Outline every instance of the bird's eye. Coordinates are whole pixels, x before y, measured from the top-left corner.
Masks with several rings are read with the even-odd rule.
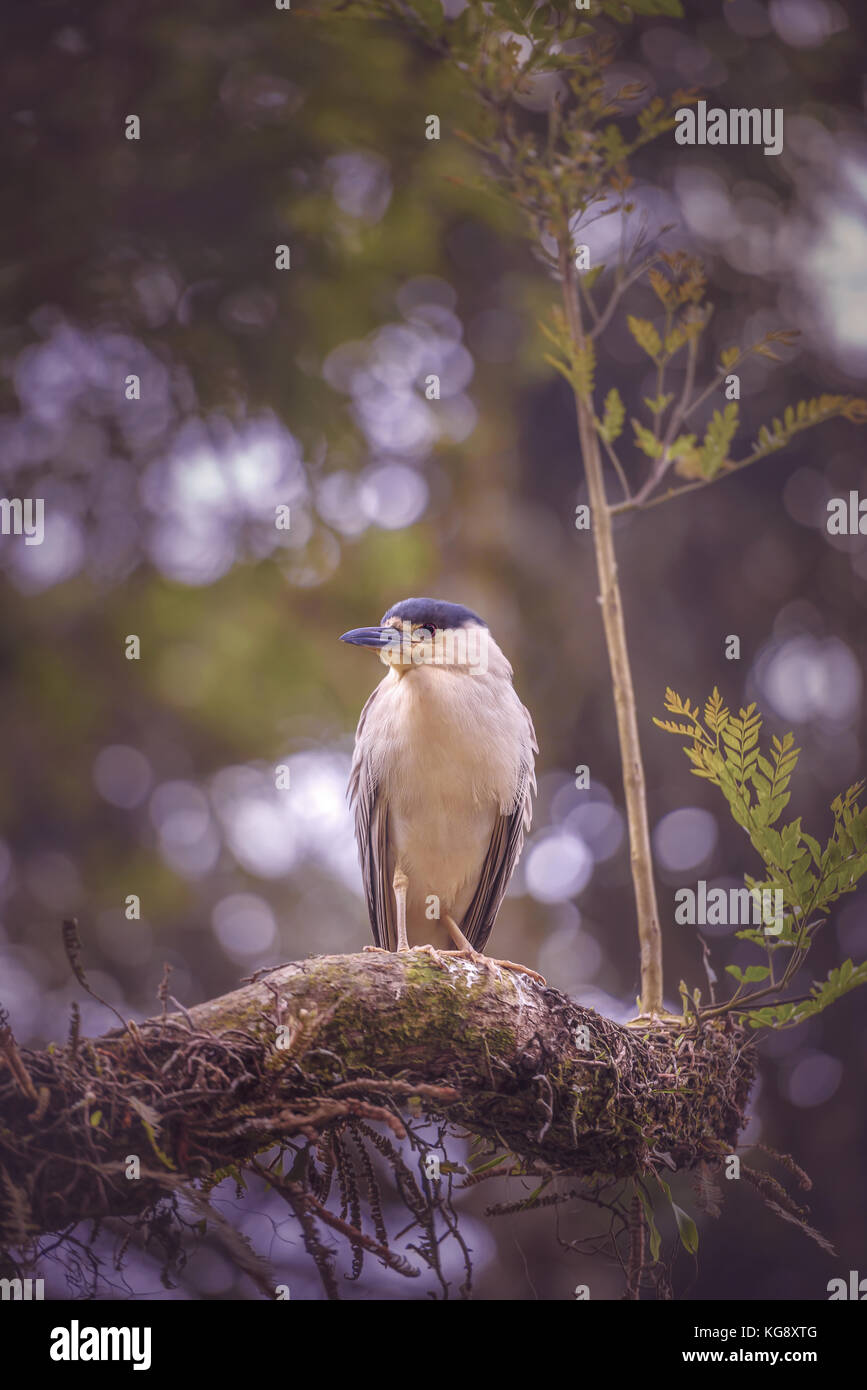
[[[423,639],[426,634],[431,639],[433,639],[437,630],[433,624],[425,624],[417,626],[414,632],[414,636],[421,636]]]

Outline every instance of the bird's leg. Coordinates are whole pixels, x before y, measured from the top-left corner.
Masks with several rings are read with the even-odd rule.
[[[406,922],[406,904],[408,885],[408,879],[405,873],[397,866],[394,872],[392,885],[395,897],[397,921],[397,951],[400,952],[409,950]]]
[[[395,897],[397,924],[397,953],[411,950],[408,940],[406,922],[406,902],[408,887],[408,876],[397,866],[393,876],[392,885]],[[415,948],[437,958],[438,954],[435,948],[431,945],[422,945]],[[366,952],[383,952],[391,954],[387,949],[372,945],[368,945],[363,948]]]
[[[405,952],[411,949],[408,940],[406,922],[406,901],[409,880],[407,876],[400,868],[396,866],[393,878],[393,888],[395,896],[397,916],[397,952]],[[416,948],[436,958],[437,954],[435,948],[429,945],[423,945]]]
[[[509,961],[492,958],[485,955],[474,948],[461,931],[457,924],[449,914],[445,913],[443,917],[444,924],[455,945],[456,949],[452,954],[467,958],[484,965],[495,965],[506,969],[525,974],[544,985],[546,984],[544,977],[526,966]]]
[[[471,945],[467,938],[464,936],[459,927],[452,917],[447,912],[443,918],[444,924],[456,948],[460,950],[462,954],[473,955],[479,955]]]

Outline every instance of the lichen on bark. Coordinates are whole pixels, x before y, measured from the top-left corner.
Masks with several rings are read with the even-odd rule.
[[[732,1024],[625,1028],[514,972],[417,950],[401,955],[370,953],[308,959],[258,975],[229,995],[105,1035],[33,1052],[6,1047],[0,1081],[0,1243],[9,1255],[34,1237],[86,1218],[150,1216],[168,1196],[205,1191],[225,1173],[266,1172],[257,1156],[283,1143],[311,1153],[282,1192],[297,1206],[308,1249],[316,1242],[309,1224],[323,1218],[322,1175],[346,1129],[389,1145],[406,1137],[407,1115],[438,1119],[494,1141],[518,1168],[590,1183],[649,1175],[662,1160],[680,1169],[717,1164],[736,1145],[755,1068],[753,1047]],[[130,1155],[140,1157],[140,1177],[127,1177]]]

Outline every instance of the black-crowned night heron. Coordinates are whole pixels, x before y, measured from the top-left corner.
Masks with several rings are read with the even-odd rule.
[[[479,616],[464,606],[428,598],[409,598],[389,608],[379,626],[348,631],[339,640],[376,650],[389,670],[365,704],[358,725],[349,787],[371,928],[377,949],[404,951],[418,946],[488,961],[480,954],[491,932],[531,820],[536,740],[531,717],[512,688],[512,668]],[[500,965],[542,979],[524,966],[501,960]]]

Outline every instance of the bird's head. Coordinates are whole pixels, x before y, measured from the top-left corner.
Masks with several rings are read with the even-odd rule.
[[[486,624],[476,613],[462,605],[430,598],[409,598],[394,605],[387,610],[378,626],[355,629],[343,634],[339,640],[379,651],[380,659],[400,676],[419,666],[432,666],[459,672],[480,673],[488,669],[489,650],[493,643]]]

